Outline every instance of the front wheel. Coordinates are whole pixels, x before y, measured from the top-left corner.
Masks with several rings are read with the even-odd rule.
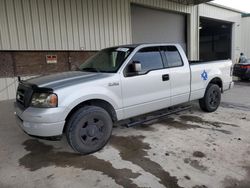
[[[107,111],[102,108],[95,106],[85,106],[75,112],[68,122],[66,130],[66,135],[69,145],[77,152],[84,154],[89,154],[97,151],[104,147],[108,141],[112,133],[113,123],[111,118]]]
[[[205,94],[203,98],[199,100],[199,104],[201,109],[206,112],[212,112],[216,111],[220,104],[221,98],[221,91],[219,86],[215,84],[209,84],[206,90]]]

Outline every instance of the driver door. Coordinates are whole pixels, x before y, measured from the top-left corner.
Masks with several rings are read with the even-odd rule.
[[[153,111],[164,108],[170,106],[170,90],[169,73],[168,69],[165,69],[163,63],[161,54],[158,47],[147,47],[143,48],[137,52],[125,68],[124,73],[121,80],[122,85],[122,89],[124,112],[124,118],[127,118]],[[130,67],[133,62],[140,63],[141,65],[141,72],[133,72]]]

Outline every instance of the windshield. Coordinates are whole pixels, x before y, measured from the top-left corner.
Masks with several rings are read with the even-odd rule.
[[[90,72],[104,72],[113,73],[117,72],[120,67],[129,55],[133,50],[133,48],[120,47],[116,48],[110,48],[102,50],[95,55],[89,59],[84,63],[80,66],[80,70]]]

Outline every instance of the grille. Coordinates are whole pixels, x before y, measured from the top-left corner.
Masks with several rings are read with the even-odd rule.
[[[33,89],[29,85],[25,85],[25,84],[21,82],[22,83],[19,83],[16,96],[16,101],[18,105],[19,103],[19,106],[23,108],[27,108],[28,107],[33,93]]]
[[[25,104],[24,101],[25,90],[23,89],[18,89],[17,92],[17,98],[16,96],[17,102],[18,102],[23,105]]]

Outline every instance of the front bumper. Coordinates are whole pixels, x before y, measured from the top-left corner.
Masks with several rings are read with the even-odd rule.
[[[65,120],[60,120],[60,118],[59,118],[62,114],[61,109],[57,108],[49,109],[28,108],[25,110],[20,109],[16,104],[15,107],[15,111],[16,121],[17,123],[24,132],[32,136],[43,137],[53,137],[62,135],[63,129],[65,124]]]

